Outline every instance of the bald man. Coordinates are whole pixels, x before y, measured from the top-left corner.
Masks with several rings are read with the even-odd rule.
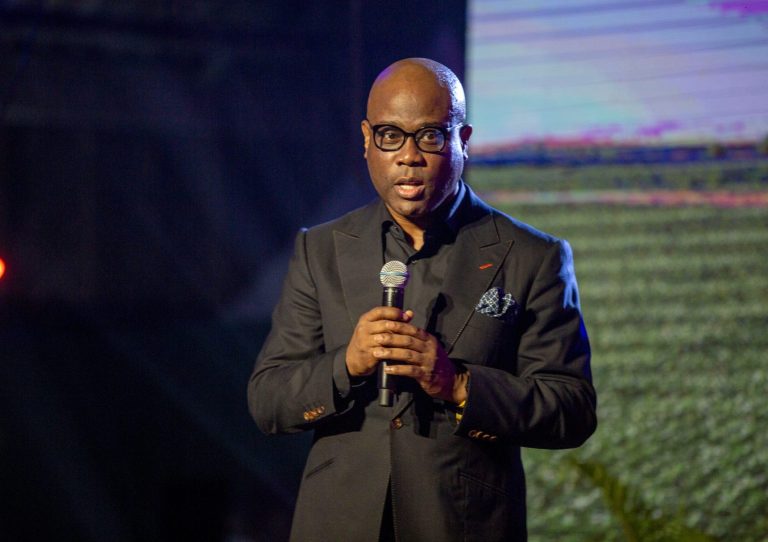
[[[379,199],[331,222],[300,231],[270,333],[259,356],[248,386],[249,409],[260,429],[268,434],[315,431],[302,481],[290,534],[293,541],[521,541],[526,539],[525,485],[519,447],[563,448],[580,446],[596,429],[596,395],[591,382],[589,344],[581,315],[570,245],[503,214],[483,203],[461,179],[473,127],[466,123],[465,98],[461,83],[447,67],[428,59],[404,59],[383,70],[371,88],[362,127],[365,160]],[[406,263],[410,276],[404,295],[404,310],[382,306],[379,270],[391,259]],[[375,372],[383,360],[386,374],[397,383],[392,407],[379,405]]]

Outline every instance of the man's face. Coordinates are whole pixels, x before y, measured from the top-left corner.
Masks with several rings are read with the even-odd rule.
[[[438,86],[430,76],[407,78],[394,78],[379,85],[372,91],[368,106],[368,118],[362,124],[366,160],[373,185],[395,219],[402,224],[402,219],[423,228],[429,224],[431,215],[446,199],[455,194],[463,169],[465,157],[465,143],[471,133],[471,126],[457,127],[447,132],[445,147],[438,153],[424,152],[418,148],[413,137],[407,137],[403,146],[397,151],[383,151],[375,146],[372,125],[391,125],[412,133],[424,127],[436,127],[449,128],[451,124],[451,97],[448,89]]]

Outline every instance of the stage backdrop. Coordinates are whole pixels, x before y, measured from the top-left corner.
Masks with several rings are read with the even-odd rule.
[[[470,117],[474,125],[470,183],[500,208],[551,233],[568,238],[573,246],[585,317],[593,348],[593,369],[599,397],[599,429],[586,446],[574,452],[525,450],[531,541],[768,540],[768,438],[764,428],[768,422],[766,354],[768,350],[768,138],[768,1],[596,0],[498,2],[477,0],[469,2],[467,72]]]

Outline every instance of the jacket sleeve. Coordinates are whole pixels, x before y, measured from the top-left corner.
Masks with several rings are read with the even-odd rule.
[[[497,367],[469,364],[470,382],[466,407],[456,433],[474,438],[478,435],[494,441],[498,440],[521,446],[556,449],[580,446],[596,429],[596,394],[592,384],[590,368],[590,346],[581,314],[571,248],[565,240],[550,245],[534,277],[526,300],[516,352],[509,354],[513,359],[503,359]]]
[[[307,231],[302,229],[296,237],[294,250],[280,298],[272,314],[272,328],[257,359],[254,370],[249,380],[247,392],[249,411],[260,429],[266,434],[289,433],[305,430],[347,409],[349,405],[346,399],[350,392],[350,383],[345,364],[346,346],[326,351],[323,338],[322,321],[315,284],[308,265],[306,245]]]

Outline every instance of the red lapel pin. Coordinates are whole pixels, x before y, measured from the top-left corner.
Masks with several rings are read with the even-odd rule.
[[[484,270],[489,268],[493,266],[493,264],[491,263],[486,263],[479,266],[479,268],[480,270]]]

